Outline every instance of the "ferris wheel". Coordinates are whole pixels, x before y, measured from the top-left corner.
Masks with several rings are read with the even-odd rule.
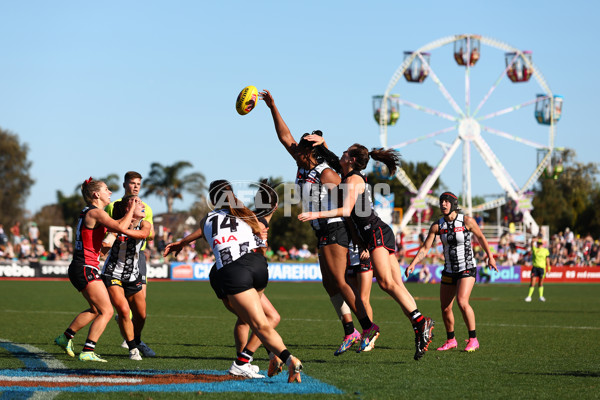
[[[478,35],[465,34],[442,38],[413,51],[404,52],[404,60],[393,75],[384,94],[373,97],[373,112],[380,129],[380,141],[384,148],[405,149],[402,153],[410,153],[411,146],[429,144],[433,149],[437,143],[442,149],[440,160],[418,189],[401,167],[395,176],[413,195],[413,199],[400,224],[401,229],[408,225],[416,211],[428,204],[438,207],[438,198],[428,194],[462,144],[462,207],[468,215],[503,206],[509,198],[517,204],[527,203],[527,192],[543,173],[547,172],[559,161],[554,150],[555,125],[561,117],[563,97],[552,93],[538,67],[532,62],[532,52],[520,50],[500,41]],[[474,208],[472,202],[471,174],[471,144],[475,148],[504,193]],[[527,146],[536,150],[538,155],[536,165],[521,184],[517,183],[505,166],[517,167],[521,174],[528,166],[511,151],[497,155],[489,141],[509,141],[510,146]],[[515,98],[525,97],[514,105],[506,105],[491,100],[503,84],[519,86]],[[405,122],[401,108],[420,115],[421,121],[410,129],[401,129]],[[529,206],[521,209],[524,224],[536,235],[539,227],[531,215]],[[391,127],[398,123],[400,134],[406,140],[398,144],[388,145],[388,138],[392,136]],[[474,81],[472,74],[488,56],[485,76]],[[453,75],[447,80],[436,67],[451,65]],[[525,120],[522,113],[529,106],[533,106],[534,112]],[[489,82],[489,89],[482,83],[483,90],[474,90],[478,81]],[[427,86],[430,91],[425,96],[417,91]],[[502,119],[501,128],[494,126],[495,118]],[[421,99],[427,105],[419,105],[411,96]],[[451,49],[452,54],[444,55],[443,47]],[[504,92],[503,100],[513,95],[509,91]],[[392,89],[400,87],[400,94],[392,94]],[[546,143],[538,142],[541,137],[547,137]],[[463,99],[453,96],[454,89]],[[512,128],[510,121],[511,116],[515,116]],[[532,82],[538,85],[532,92]],[[464,67],[464,78],[459,72]]]

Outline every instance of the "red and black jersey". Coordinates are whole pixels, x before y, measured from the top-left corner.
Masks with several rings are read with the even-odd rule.
[[[107,229],[103,226],[99,226],[93,229],[90,229],[85,226],[85,217],[89,211],[98,207],[92,206],[84,208],[81,212],[77,225],[73,259],[72,264],[87,265],[98,269],[99,263],[99,258],[103,240]]]
[[[351,218],[360,232],[364,231],[376,226],[381,221],[374,209],[373,201],[370,187],[367,181],[367,177],[359,171],[353,170],[343,177],[342,183],[346,183],[348,178],[353,175],[357,175],[361,177],[365,184],[365,188],[364,192],[358,195],[355,205],[351,213]]]

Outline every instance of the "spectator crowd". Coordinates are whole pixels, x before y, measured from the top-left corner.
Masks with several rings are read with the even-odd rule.
[[[567,227],[564,232],[558,232],[550,237],[549,243],[544,243],[544,247],[547,247],[550,253],[550,264],[554,266],[600,266],[600,240],[594,238],[589,234],[582,236],[573,232]],[[506,234],[500,238],[498,245],[497,259],[500,265],[526,265],[531,266],[532,262],[531,247],[531,243],[518,243],[511,239],[512,235]]]
[[[48,249],[41,241],[39,228],[35,222],[29,222],[24,226],[17,222],[7,230],[0,223],[0,260],[59,260],[70,261],[73,253],[71,238],[65,234]],[[543,243],[550,250],[550,264],[554,266],[600,266],[600,240],[589,235],[581,236],[566,228],[564,232],[559,232],[551,236],[549,243]],[[505,233],[499,238],[495,255],[498,265],[532,265],[531,243],[519,242],[511,233]],[[270,262],[318,262],[315,251],[311,251],[306,244],[286,248],[282,246],[276,249],[268,248],[266,256]],[[174,241],[173,234],[168,228],[160,227],[154,241],[149,242],[146,257],[156,263],[165,262],[161,255],[167,243]],[[193,244],[185,247],[176,257],[170,260],[190,263],[211,263],[215,260],[211,250],[197,250]],[[433,248],[428,255],[428,264],[439,264],[443,259],[443,254]],[[398,233],[396,242],[398,258],[402,266],[404,260],[403,237]],[[484,254],[475,242],[475,249],[478,265],[484,264]],[[189,233],[184,231],[182,238]]]

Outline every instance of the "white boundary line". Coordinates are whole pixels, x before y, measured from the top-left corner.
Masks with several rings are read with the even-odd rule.
[[[28,344],[20,343],[15,343],[9,340],[0,338],[0,342],[10,343],[11,344],[22,348],[36,355],[48,368],[53,369],[66,369],[65,365],[50,354],[34,346]],[[59,391],[54,392],[46,391],[34,391],[34,388],[32,388],[31,396],[28,398],[31,400],[52,400],[62,392]],[[0,377],[1,378],[5,378],[7,377]]]
[[[47,368],[52,369],[66,369],[66,366],[60,361],[55,358],[50,354],[34,346],[28,344],[22,343],[16,343],[10,340],[6,339],[0,338],[0,342],[4,342],[23,348],[29,352],[36,355],[40,360],[42,362],[46,364]]]

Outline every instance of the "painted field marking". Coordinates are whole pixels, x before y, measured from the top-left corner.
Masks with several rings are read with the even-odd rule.
[[[288,384],[286,372],[271,378],[257,379],[247,379],[229,375],[227,371],[207,370],[111,370],[69,369],[51,355],[40,349],[27,344],[15,343],[5,339],[0,339],[0,346],[8,351],[24,363],[25,369],[0,369],[0,399],[25,398],[34,399],[48,399],[61,392],[240,392],[280,394],[343,394],[341,390],[302,373],[302,384]],[[268,371],[261,371],[266,375]]]
[[[31,369],[41,368],[62,369],[66,368],[64,364],[55,358],[50,354],[34,346],[27,344],[16,344],[6,339],[0,338],[0,346],[10,352],[24,364],[26,368],[33,368]]]
[[[158,371],[152,370],[133,371],[129,370],[56,370],[38,371],[32,375],[36,371],[22,370],[0,370],[0,388],[5,390],[30,392],[34,391],[91,392],[246,392],[280,394],[342,394],[342,391],[331,385],[325,384],[307,375],[302,375],[302,383],[296,384],[287,384],[287,374],[283,373],[271,378],[259,379],[242,379],[228,375],[226,371],[206,370]],[[121,376],[124,378],[113,378],[107,379],[108,376]]]

